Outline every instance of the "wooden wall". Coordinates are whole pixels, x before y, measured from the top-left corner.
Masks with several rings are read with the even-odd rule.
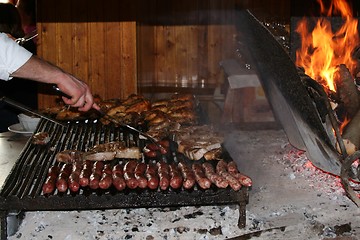
[[[131,9],[131,1],[119,1],[115,0],[109,1],[79,0],[74,1],[68,0],[38,0],[37,5],[38,16],[37,23],[39,35],[38,54],[45,59],[57,65],[88,83],[93,92],[106,99],[113,98],[123,98],[128,95],[137,91],[136,44],[136,22]],[[45,107],[54,105],[54,96],[48,96],[48,90],[43,88],[39,96],[39,107]]]
[[[202,84],[207,85],[221,84],[219,62],[223,59],[233,57],[236,53],[236,32],[234,24],[236,9],[241,8],[250,8],[257,12],[270,12],[262,16],[277,16],[289,14],[288,4],[286,0],[274,0],[270,1],[260,0],[255,1],[245,0],[208,0],[176,1],[154,0],[150,1],[138,0],[109,0],[105,1],[85,0],[37,0],[37,21],[39,36],[38,54],[42,57],[79,77],[89,84],[93,92],[105,99],[114,98],[123,98],[138,91],[140,86],[148,85],[153,86],[185,86],[196,87]],[[53,105],[55,97],[48,94],[47,89],[43,88],[39,96],[39,107],[45,107]]]
[[[196,0],[191,2],[187,1],[156,1],[159,3],[150,11],[147,20],[139,23],[138,34],[138,56],[141,60],[138,65],[140,70],[138,74],[140,84],[144,85],[169,86],[196,87],[204,83],[207,85],[215,85],[219,80],[219,60],[230,57],[235,54],[235,30],[234,19],[237,0],[221,1],[214,0],[206,1]]]

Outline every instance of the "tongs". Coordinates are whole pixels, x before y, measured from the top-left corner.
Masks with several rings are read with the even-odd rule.
[[[19,109],[20,110],[24,111],[33,115],[35,115],[41,118],[43,118],[52,122],[58,125],[60,125],[64,127],[67,127],[67,125],[63,123],[53,119],[47,116],[32,109],[22,104],[15,101],[4,96],[0,98],[0,102],[4,102],[10,105]]]
[[[140,134],[140,136],[142,136],[149,140],[153,143],[162,148],[162,147],[154,138],[142,131],[141,131],[134,127],[127,124],[112,116],[107,114],[107,113],[100,109],[101,110],[97,110],[100,115],[104,118],[117,125],[125,127],[131,130]],[[71,99],[71,96],[68,95],[60,90],[57,85],[53,85],[53,89],[62,96]]]

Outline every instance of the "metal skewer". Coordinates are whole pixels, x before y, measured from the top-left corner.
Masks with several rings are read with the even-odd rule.
[[[49,117],[30,108],[22,104],[15,101],[4,96],[0,98],[0,101],[4,102],[14,107],[18,108],[18,109],[29,113],[37,116],[41,118],[43,118],[52,122],[56,124],[60,125],[64,127],[67,127],[67,125],[61,122],[55,120]]]

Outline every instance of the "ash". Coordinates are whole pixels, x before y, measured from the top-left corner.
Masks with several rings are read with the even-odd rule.
[[[354,240],[360,238],[360,210],[345,194],[338,177],[323,172],[312,165],[303,152],[293,148],[288,142],[287,138],[282,130],[243,131],[230,131],[224,144],[229,153],[238,164],[240,171],[250,176],[253,181],[253,186],[249,193],[250,197],[246,209],[246,225],[245,229],[239,229],[237,223],[239,214],[237,205],[225,206],[220,205],[210,206],[188,206],[176,208],[152,208],[118,209],[79,211],[57,211],[27,212],[24,220],[19,229],[10,239],[68,239],[142,239],[151,240],[234,239],[238,240],[247,239],[266,240],[270,239],[321,240],[331,239]]]
[[[292,149],[278,161],[285,166],[285,169],[290,169],[289,178],[292,180],[300,176],[310,184],[308,186],[317,191],[324,193],[328,197],[336,199],[339,196],[345,196],[345,191],[341,183],[340,177],[327,173],[315,167],[307,157],[303,151]]]

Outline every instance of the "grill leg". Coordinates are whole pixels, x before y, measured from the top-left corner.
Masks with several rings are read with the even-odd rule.
[[[10,236],[14,235],[17,231],[24,217],[24,212],[21,212],[20,210],[17,210],[13,211],[9,211],[7,214],[7,219],[6,217],[7,225],[7,235]]]
[[[246,224],[246,203],[242,202],[240,202],[239,205],[239,212],[238,227],[241,228],[245,228]]]
[[[2,211],[0,212],[1,222],[1,237],[0,239],[7,239],[7,213],[6,211]]]

